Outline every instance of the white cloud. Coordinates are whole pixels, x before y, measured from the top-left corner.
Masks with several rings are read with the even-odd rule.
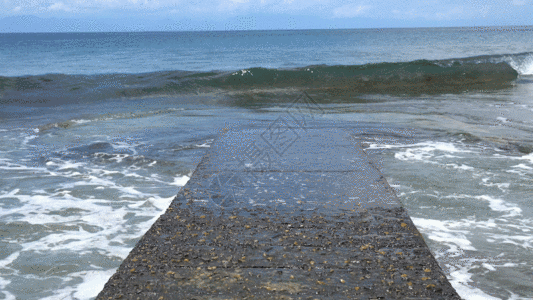
[[[529,0],[513,0],[512,3],[513,5],[517,6],[521,6],[525,5],[529,3]]]
[[[489,13],[490,6],[474,7],[466,7],[459,5],[461,6],[439,7],[438,9],[434,7],[418,7],[407,10],[394,9],[391,11],[392,15],[391,16],[397,19],[410,20],[420,19],[421,20],[455,20],[467,18],[472,18],[481,15]]]
[[[211,20],[259,14],[279,15],[283,18],[303,16],[307,17],[315,16],[321,18],[328,17],[340,19],[347,19],[359,17],[366,17],[378,20],[405,20],[422,21],[467,20],[475,18],[489,19],[494,18],[511,18],[517,15],[524,15],[531,10],[532,0],[499,0],[495,1],[479,0],[472,0],[460,2],[456,0],[426,0],[422,1],[402,0],[348,0],[0,0],[0,17],[12,15],[31,14],[39,16],[99,16],[125,16],[134,17],[138,16],[167,17],[178,19],[183,17],[188,18]]]
[[[420,13],[415,10],[416,9],[412,9],[408,11],[402,11],[395,9],[396,10],[392,10],[392,14],[397,18],[402,19],[409,19],[416,18],[420,17]]]
[[[334,9],[333,12],[333,17],[338,18],[348,18],[360,16],[366,13],[372,7],[369,5],[358,5],[348,4],[350,5],[345,5]]]
[[[53,4],[48,7],[48,10],[53,11],[61,11],[70,12],[71,10],[70,8],[63,3],[62,2],[58,2]]]
[[[205,12],[207,14],[212,13],[217,11],[223,13],[221,14],[233,15],[245,12],[249,7],[249,0],[225,0],[223,1],[219,1],[219,3],[216,7],[216,11],[212,8],[208,8]]]
[[[493,9],[492,5],[481,5],[479,8],[479,10],[480,16],[484,18],[490,15]]]
[[[435,18],[439,20],[447,20],[457,18],[462,16],[464,11],[464,8],[461,6],[456,7],[452,8],[445,12],[439,12],[435,14]]]

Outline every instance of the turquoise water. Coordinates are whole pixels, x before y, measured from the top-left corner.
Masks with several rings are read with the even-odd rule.
[[[466,299],[533,299],[533,236],[532,183],[533,177],[533,31],[508,28],[481,30],[470,28],[345,30],[144,33],[38,34],[0,34],[0,257],[0,299],[93,299],[138,240],[164,210],[185,183],[218,133],[229,126],[256,121],[274,121],[305,90],[321,108],[315,118],[346,124],[361,122],[371,127],[400,129],[413,135],[396,135],[381,129],[359,139],[380,162],[381,167],[459,294]]]

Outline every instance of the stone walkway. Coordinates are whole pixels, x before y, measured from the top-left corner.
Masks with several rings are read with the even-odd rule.
[[[96,299],[460,299],[440,268],[407,213],[382,175],[357,141],[352,130],[326,126],[294,126],[290,119],[281,117],[267,126],[258,125],[226,131],[219,136],[190,179],[166,211],[143,237],[104,287]]]

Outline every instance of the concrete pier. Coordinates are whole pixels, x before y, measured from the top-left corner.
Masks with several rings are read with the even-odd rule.
[[[142,238],[102,290],[96,299],[461,299],[448,281],[407,213],[382,175],[360,145],[353,129],[324,125],[309,126],[285,115],[269,125],[249,126],[227,130],[218,137],[190,179],[165,212]]]

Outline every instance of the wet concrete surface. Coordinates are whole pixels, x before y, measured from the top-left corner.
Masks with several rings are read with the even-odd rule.
[[[280,124],[272,123],[267,126],[249,126],[223,132],[211,147],[185,187],[180,191],[167,210],[141,239],[103,289],[96,299],[396,299],[460,299],[435,260],[420,234],[385,179],[361,145],[358,130],[328,126],[293,126],[283,118]]]

